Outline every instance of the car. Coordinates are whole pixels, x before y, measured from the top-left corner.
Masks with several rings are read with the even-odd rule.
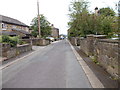
[[[52,37],[46,37],[46,39],[48,39],[53,42],[55,39]]]

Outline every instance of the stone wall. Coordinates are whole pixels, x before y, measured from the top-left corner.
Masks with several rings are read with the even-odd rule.
[[[95,56],[97,60],[103,68],[105,68],[112,76],[117,77],[118,77],[118,62],[120,63],[120,61],[118,61],[118,56],[119,56],[118,47],[118,41],[114,40],[104,39],[103,40],[101,39],[99,40],[98,41],[95,46],[94,52],[94,56]]]
[[[99,39],[105,39],[107,37],[104,35],[88,35],[87,38],[81,39],[80,40],[80,47],[82,50],[83,51],[89,56],[93,56],[95,54],[94,50],[95,52],[95,48],[97,43]]]
[[[108,72],[114,77],[117,77],[118,79],[118,70],[120,70],[118,67],[118,65],[120,62],[119,60],[118,62],[118,57],[120,53],[119,54],[120,47],[118,47],[119,43],[119,41],[118,40],[114,40],[106,39],[106,36],[104,35],[88,35],[87,38],[85,38],[79,39],[80,44],[80,48],[84,53],[90,57],[92,57],[92,59],[96,60],[99,64],[100,65]],[[71,43],[75,43],[75,38],[71,39],[70,40]]]
[[[44,39],[23,39],[21,40],[32,45],[43,46],[49,45],[50,44],[50,40]]]
[[[79,39],[81,38],[76,37],[72,37],[68,39],[70,40],[72,45],[74,46],[78,46],[80,44],[79,40],[80,41]]]
[[[32,50],[32,46],[28,44],[20,45],[16,47],[10,47],[10,45],[8,44],[2,44],[1,54],[2,53],[0,56],[3,57],[1,58],[9,59],[16,56],[21,54],[22,53],[27,52]],[[5,59],[3,59],[3,60],[4,60]]]

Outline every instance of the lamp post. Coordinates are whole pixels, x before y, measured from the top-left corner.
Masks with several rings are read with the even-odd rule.
[[[39,1],[37,0],[37,4],[38,14],[38,26],[39,38],[41,38],[41,34],[40,25],[40,21],[39,8]]]

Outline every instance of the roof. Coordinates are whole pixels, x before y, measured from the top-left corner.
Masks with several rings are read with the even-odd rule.
[[[11,29],[14,31],[10,31],[4,30],[0,32],[0,35],[8,35],[17,36],[18,35],[15,31],[28,35],[30,35],[30,33],[23,30],[17,29]]]
[[[1,30],[0,35],[8,35],[17,36],[17,34],[13,31],[2,31]]]
[[[30,34],[30,33],[24,30],[18,29],[14,29],[14,28],[11,30],[22,32],[20,33],[26,34]]]
[[[22,26],[29,27],[29,26],[23,23],[16,19],[11,18],[6,16],[0,15],[0,22],[8,23],[11,24],[18,25]]]

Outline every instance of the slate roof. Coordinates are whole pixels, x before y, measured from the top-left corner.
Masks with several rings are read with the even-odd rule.
[[[0,35],[8,35],[17,36],[17,34],[13,31],[2,31],[1,30]]]
[[[18,25],[22,26],[29,27],[29,26],[23,23],[16,19],[11,18],[6,16],[0,15],[0,22],[8,23],[11,24]]]
[[[21,32],[21,33],[30,35],[30,33],[24,30],[19,29],[15,29],[13,28],[12,30]]]

